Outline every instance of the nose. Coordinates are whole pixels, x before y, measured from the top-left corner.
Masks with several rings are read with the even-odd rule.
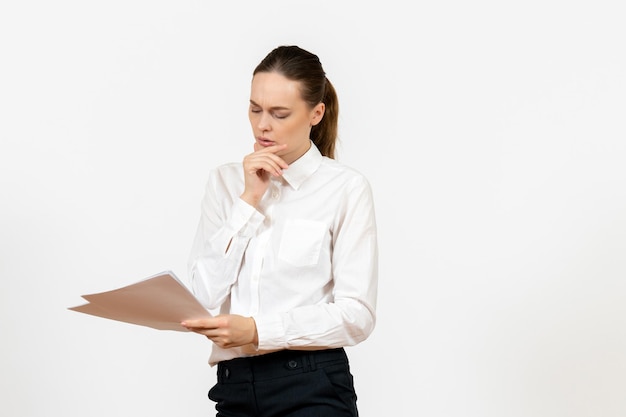
[[[258,129],[262,131],[266,131],[270,130],[270,115],[265,112],[262,112],[259,116],[257,124]]]

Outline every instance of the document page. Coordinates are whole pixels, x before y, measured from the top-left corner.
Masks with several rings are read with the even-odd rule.
[[[85,295],[81,296],[89,303],[69,308],[69,310],[118,321],[145,326],[161,330],[169,330],[185,332],[190,331],[179,324],[183,321],[189,319],[207,318],[212,316],[200,303],[188,289],[176,276],[172,271],[165,271],[138,282],[124,287],[104,292]]]

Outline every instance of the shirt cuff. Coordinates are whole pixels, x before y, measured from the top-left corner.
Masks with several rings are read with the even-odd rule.
[[[238,230],[238,235],[245,237],[249,237],[253,236],[263,222],[265,217],[252,206],[247,203],[240,198],[238,198],[234,203],[232,209],[230,222],[234,230]]]
[[[284,339],[285,332],[283,323],[282,314],[264,314],[254,317],[256,325],[258,338],[258,350],[270,350],[288,348],[288,345]]]

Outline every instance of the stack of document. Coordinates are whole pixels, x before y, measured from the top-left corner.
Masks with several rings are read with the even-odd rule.
[[[81,296],[89,303],[69,308],[69,310],[118,321],[145,326],[160,330],[169,330],[185,332],[190,331],[180,324],[183,320],[205,318],[212,317],[209,313],[172,271],[164,271],[131,285],[105,292],[90,294]]]

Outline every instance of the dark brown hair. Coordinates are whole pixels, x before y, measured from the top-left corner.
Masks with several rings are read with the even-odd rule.
[[[279,73],[290,80],[300,82],[302,99],[312,108],[321,102],[325,104],[325,112],[321,121],[311,129],[311,139],[323,155],[335,159],[335,146],[338,134],[338,119],[339,105],[337,95],[333,86],[326,76],[318,56],[297,46],[279,46],[270,52],[258,65],[253,72],[253,76],[260,72],[264,73],[273,72]]]

